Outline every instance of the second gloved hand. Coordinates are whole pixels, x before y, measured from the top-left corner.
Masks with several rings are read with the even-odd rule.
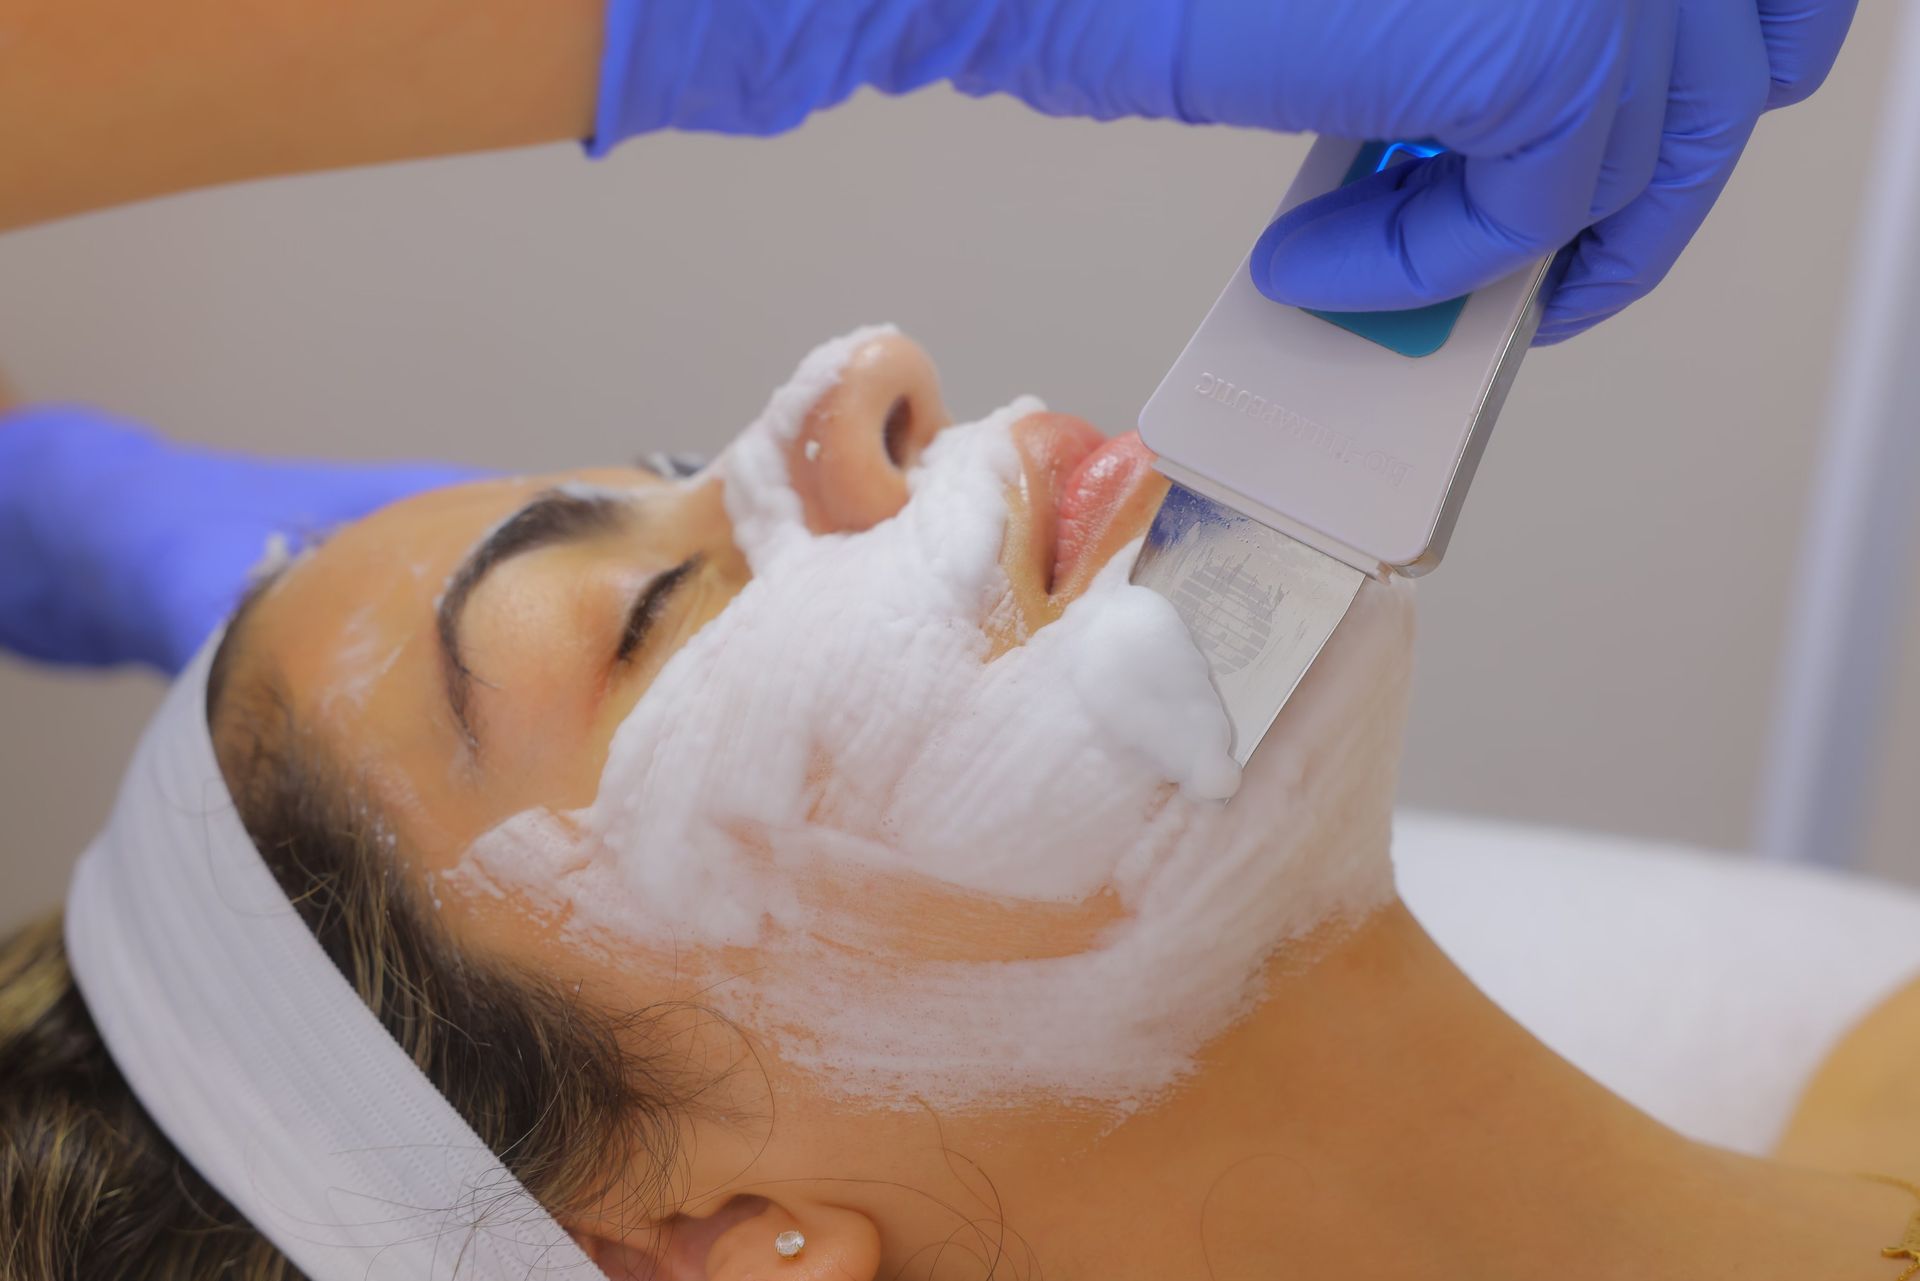
[[[1251,269],[1261,290],[1284,302],[1339,310],[1414,307],[1470,291],[1572,241],[1577,245],[1541,330],[1541,341],[1559,340],[1622,308],[1662,279],[1722,189],[1761,111],[1806,97],[1826,77],[1848,28],[1856,0],[989,0],[611,0],[594,150],[656,128],[775,133],[864,85],[898,93],[944,78],[968,93],[1006,92],[1047,113],[1097,117],[1146,116],[1371,138],[1437,138],[1452,154],[1377,176],[1289,213],[1256,246]]]
[[[124,420],[79,407],[37,407],[0,416],[0,648],[50,662],[98,665],[138,662],[176,673],[233,608],[276,535],[297,543],[413,493],[473,478],[474,471],[444,466],[352,465],[261,460],[231,453],[173,445]]]

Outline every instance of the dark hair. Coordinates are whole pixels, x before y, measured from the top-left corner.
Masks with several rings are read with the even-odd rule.
[[[392,1036],[503,1162],[542,1203],[559,1210],[595,1205],[637,1168],[651,1173],[651,1186],[618,1188],[623,1195],[650,1200],[675,1168],[678,1112],[693,1098],[667,1064],[663,1037],[649,1040],[651,1014],[615,1015],[586,1008],[552,981],[460,952],[401,872],[377,814],[303,734],[274,678],[243,673],[244,608],[220,649],[209,684],[208,712],[224,777],[255,845],[319,942]],[[271,1281],[298,1276],[287,1260],[195,1172],[147,1117],[108,1055],[73,982],[55,918],[29,926],[0,945],[0,1276],[9,1281],[75,1279],[181,1281],[215,1276]],[[651,1058],[636,1044],[662,1045]]]

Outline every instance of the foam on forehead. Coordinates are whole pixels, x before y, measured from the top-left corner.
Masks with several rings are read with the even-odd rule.
[[[910,500],[897,516],[858,534],[811,535],[786,474],[786,446],[868,330],[820,347],[717,464],[736,537],[755,574],[747,588],[673,657],[615,736],[595,804],[574,815],[522,814],[482,840],[468,864],[476,873],[566,899],[576,925],[690,955],[756,947],[762,963],[713,989],[715,1003],[837,1090],[881,1102],[995,1103],[1036,1094],[1117,1102],[1140,1099],[1180,1076],[1201,1044],[1245,1008],[1262,962],[1280,942],[1339,912],[1362,910],[1386,894],[1384,859],[1311,862],[1308,769],[1224,807],[1238,783],[1225,720],[1202,661],[1170,604],[1126,580],[1132,550],[1117,556],[1058,621],[996,658],[986,626],[1009,589],[998,559],[1019,462],[1010,427],[1041,405],[1029,398],[937,437],[910,481]],[[912,931],[873,919],[862,886],[904,884],[953,904],[1068,905],[1118,900],[1120,914],[1087,949],[1038,960],[933,961],[915,953]]]

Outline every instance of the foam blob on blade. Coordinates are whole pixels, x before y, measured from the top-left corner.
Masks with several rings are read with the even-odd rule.
[[[1105,565],[1088,595],[1073,604],[1055,627],[1071,635],[1080,660],[1071,668],[1074,684],[1096,724],[1149,760],[1190,797],[1225,801],[1237,792],[1242,774],[1231,754],[1231,729],[1210,684],[1207,666],[1174,606],[1159,593],[1126,581],[1127,571],[1139,549],[1136,541]]]

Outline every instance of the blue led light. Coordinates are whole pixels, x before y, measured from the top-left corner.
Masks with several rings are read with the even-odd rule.
[[[1383,172],[1400,158],[1429,158],[1443,153],[1446,149],[1438,144],[1421,141],[1396,141],[1386,144],[1372,172]]]

